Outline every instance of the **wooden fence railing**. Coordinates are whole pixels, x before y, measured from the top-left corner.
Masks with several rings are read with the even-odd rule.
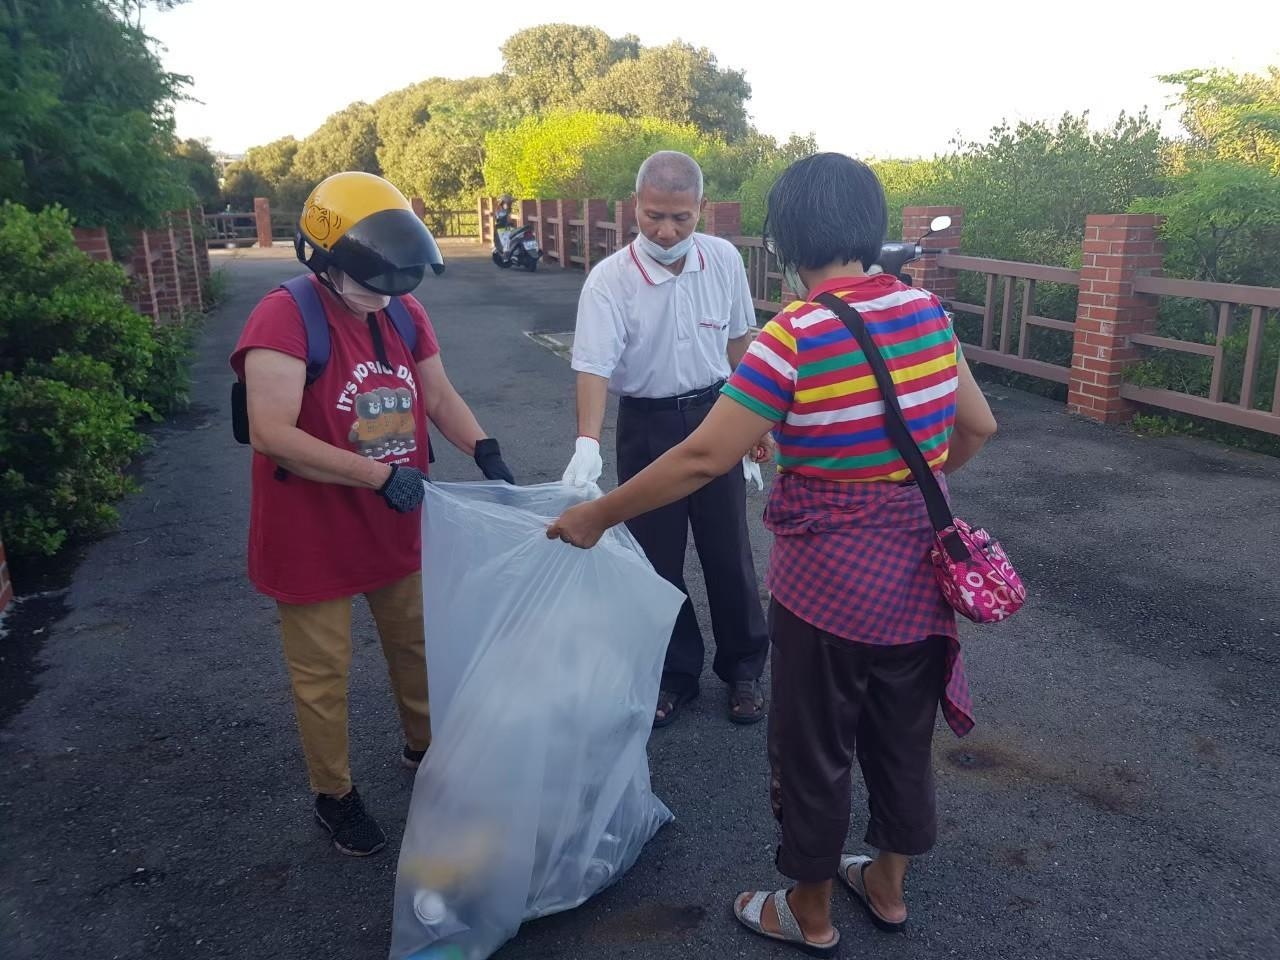
[[[268,246],[276,242],[293,242],[301,211],[274,207],[266,199],[258,198],[253,211],[223,211],[204,214],[203,223],[210,244],[219,247]],[[476,236],[479,226],[479,216],[476,210],[433,210],[425,208],[419,198],[412,198],[414,210],[437,238],[470,238]]]
[[[1139,406],[1154,407],[1280,436],[1280,289],[1166,278],[1160,275],[1164,255],[1157,235],[1160,218],[1150,215],[1089,216],[1079,269],[960,255],[963,210],[955,207],[922,207],[905,209],[903,236],[917,238],[936,215],[950,215],[954,227],[927,242],[940,251],[923,257],[907,268],[917,285],[933,291],[955,315],[967,360],[1067,386],[1071,412],[1106,422],[1124,421]],[[756,310],[777,311],[794,296],[784,288],[782,273],[758,237],[733,238],[743,255]],[[1193,299],[1215,315],[1216,331],[1199,340],[1157,334],[1157,320],[1167,298]],[[1142,362],[1162,352],[1203,359],[1209,373],[1195,379],[1208,385],[1202,392],[1147,384]],[[961,299],[961,275],[980,278],[962,287],[982,294],[982,303]]]

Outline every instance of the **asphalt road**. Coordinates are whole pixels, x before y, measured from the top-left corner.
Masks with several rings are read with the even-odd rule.
[[[846,958],[1277,958],[1280,942],[1280,462],[1186,440],[1151,440],[1069,419],[1058,404],[992,387],[1001,436],[955,483],[960,513],[998,532],[1033,591],[1027,608],[1010,623],[964,635],[979,727],[962,742],[940,725],[935,748],[942,830],[939,845],[910,875],[911,930],[905,938],[879,934],[845,898],[836,902]],[[413,782],[397,765],[398,728],[375,635],[363,607],[357,613],[351,711],[355,779],[394,841],[383,856],[356,862],[333,853],[313,823],[271,603],[253,593],[244,575],[249,453],[230,437],[226,357],[253,302],[296,268],[285,252],[215,258],[230,278],[230,297],[210,318],[201,346],[193,411],[155,431],[156,448],[139,470],[144,489],[124,505],[121,531],[89,549],[64,593],[21,604],[0,644],[5,703],[0,724],[0,956],[10,960],[105,960],[109,958],[385,958],[397,846]],[[723,696],[712,679],[700,700],[649,744],[655,789],[677,815],[627,877],[581,909],[527,926],[499,960],[791,956],[737,928],[728,910],[735,891],[776,884],[762,726],[743,730],[727,723]],[[525,332],[571,330],[580,274],[498,272],[475,247],[451,247],[449,272],[419,290],[441,337],[447,368],[524,483],[557,479],[573,449],[572,377],[565,362]],[[472,480],[475,467],[452,450],[439,450],[438,477]],[[865,800],[857,787],[852,848],[859,848]],[[753,520],[760,573],[768,539]],[[689,582],[705,618],[696,569]]]

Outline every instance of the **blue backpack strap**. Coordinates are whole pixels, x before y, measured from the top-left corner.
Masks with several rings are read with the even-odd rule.
[[[412,356],[416,348],[417,330],[413,317],[406,306],[402,297],[392,297],[386,308],[386,312],[401,339],[405,344]]]
[[[330,354],[330,338],[327,316],[310,274],[305,274],[290,279],[281,285],[293,298],[301,313],[307,342],[306,381],[309,385],[319,378],[328,362]]]

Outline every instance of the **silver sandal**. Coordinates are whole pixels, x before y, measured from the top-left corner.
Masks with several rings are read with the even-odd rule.
[[[745,927],[760,936],[792,945],[811,956],[827,958],[835,957],[839,954],[840,935],[837,929],[830,943],[820,944],[807,940],[789,905],[786,888],[775,892],[753,891],[746,903],[740,906],[741,894],[734,900],[734,915]],[[774,898],[779,924],[780,934],[765,930],[762,925],[762,914],[764,906],[770,897]]]
[[[865,909],[873,924],[882,931],[892,933],[903,933],[908,925],[906,920],[896,922],[890,921],[881,915],[872,904],[865,888],[864,871],[874,860],[870,857],[859,855],[843,855],[840,860],[839,876],[849,890]],[[850,877],[850,867],[858,867],[854,874],[855,879]]]

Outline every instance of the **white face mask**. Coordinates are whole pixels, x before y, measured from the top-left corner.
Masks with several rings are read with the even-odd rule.
[[[783,266],[783,273],[784,281],[788,289],[792,291],[799,297],[803,299],[807,299],[809,290],[800,278],[796,266],[789,264]]]
[[[663,247],[642,234],[637,236],[636,241],[644,252],[655,260],[665,265],[672,265],[685,257],[694,244],[694,238],[692,234],[668,248]]]
[[[339,271],[334,270],[331,275],[335,290],[352,311],[362,315],[378,312],[388,307],[390,296],[377,294],[362,287]]]

